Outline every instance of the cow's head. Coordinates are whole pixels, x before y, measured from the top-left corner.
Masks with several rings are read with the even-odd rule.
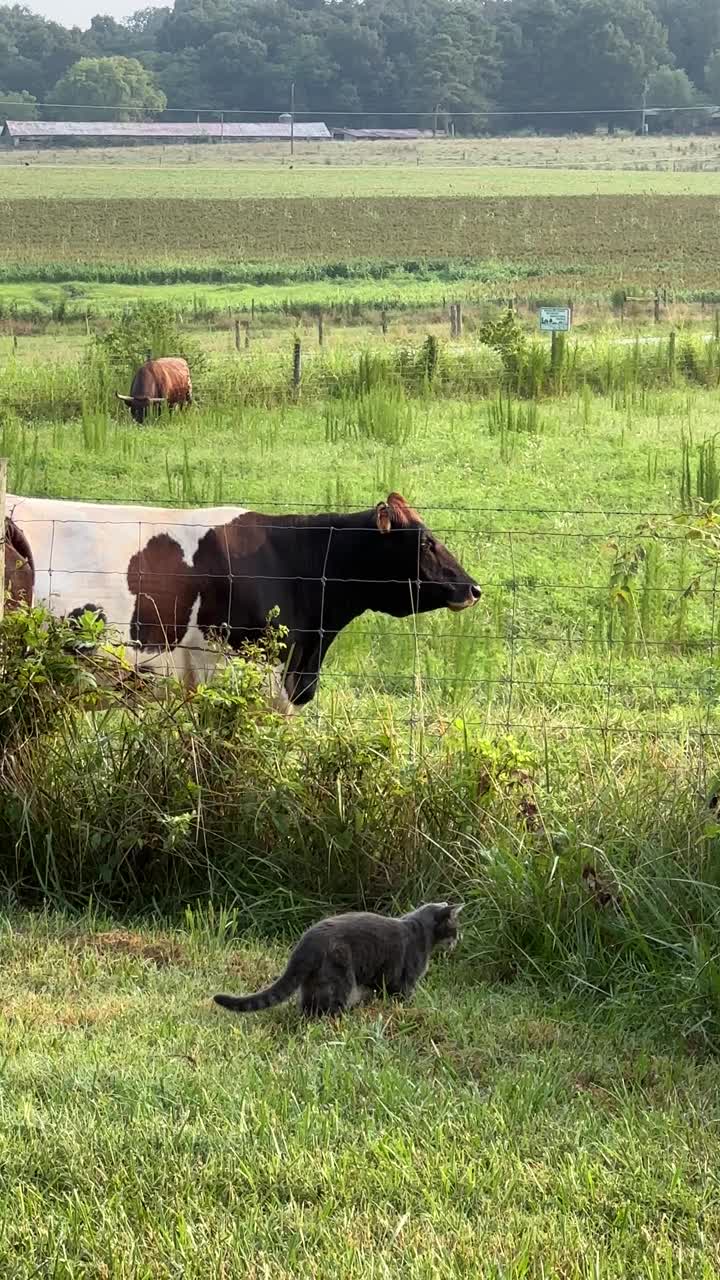
[[[393,606],[386,610],[394,616],[405,616],[414,612],[426,612],[443,607],[458,612],[475,605],[481,596],[481,590],[446,547],[426,526],[419,515],[399,493],[391,493],[386,500],[375,507],[375,525],[383,536],[382,555],[387,577],[392,580]]]
[[[142,424],[144,422],[151,407],[154,407],[158,411],[165,402],[163,397],[128,396],[116,393],[118,400],[125,404],[129,407],[132,416],[135,421]]]
[[[349,583],[367,581],[367,590],[361,590],[363,607],[398,617],[444,608],[461,611],[475,604],[481,596],[481,590],[439,539],[428,529],[418,514],[399,493],[391,493],[385,502],[380,502],[371,514],[369,530],[365,525],[362,536],[346,531],[354,538],[352,557],[348,560],[346,547],[337,546],[339,561],[332,557],[334,565],[343,562],[343,571],[338,577],[347,577]],[[345,543],[345,533],[340,529],[334,536]],[[353,587],[347,588],[353,596]]]

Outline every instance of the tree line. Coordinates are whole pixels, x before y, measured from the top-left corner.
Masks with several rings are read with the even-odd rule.
[[[133,107],[154,118],[166,109],[276,114],[287,108],[290,82],[294,82],[297,112],[344,122],[426,126],[435,112],[446,122],[455,117],[458,132],[505,131],[527,127],[555,132],[638,122],[637,106],[693,108],[720,101],[720,0],[176,0],[173,7],[140,9],[124,22],[97,15],[86,30],[70,29],[35,15],[22,5],[0,6],[0,118],[137,118]],[[522,113],[567,111],[562,123],[554,117]],[[508,113],[500,118],[482,116],[489,111]],[[373,112],[371,121],[352,114]]]

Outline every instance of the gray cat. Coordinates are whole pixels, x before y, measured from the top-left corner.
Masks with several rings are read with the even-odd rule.
[[[291,953],[285,972],[271,985],[258,993],[246,996],[215,995],[215,1003],[235,1012],[253,1012],[269,1008],[288,1000],[299,988],[301,1010],[307,1015],[336,1014],[361,1002],[371,994],[384,992],[395,998],[407,999],[427,970],[433,951],[439,947],[453,949],[459,938],[458,918],[463,906],[435,903],[425,905],[399,918],[369,913],[349,913],[328,918],[314,925],[305,932]]]

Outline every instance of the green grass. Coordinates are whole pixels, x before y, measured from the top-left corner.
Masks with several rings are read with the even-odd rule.
[[[1,919],[0,1049],[3,1059],[0,1272],[10,1280],[52,1275],[56,1280],[191,1280],[243,1276],[279,1280],[377,1277],[605,1280],[712,1278],[720,1263],[717,1185],[720,1066],[695,1058],[666,1031],[657,1006],[599,1006],[488,985],[469,936],[451,959],[437,962],[410,1007],[370,1006],[334,1024],[303,1025],[292,1007],[239,1020],[208,1003],[214,990],[252,988],[276,972],[286,947],[236,939],[232,919],[195,913],[181,929],[123,928],[101,919],[14,915]]]
[[[534,197],[656,195],[717,196],[720,192],[720,172],[684,173],[621,170],[605,172],[562,169],[424,165],[341,166],[335,165],[304,167],[301,160],[290,167],[289,159],[276,165],[209,167],[162,165],[101,166],[91,163],[62,165],[62,158],[52,165],[31,163],[29,168],[1,165],[3,199],[91,199],[168,199],[168,188],[177,199],[223,200],[312,198],[319,199],[390,197],[436,199],[439,189],[447,197]]]
[[[16,400],[36,422],[6,422],[0,448],[10,459],[10,491],[69,498],[186,505],[228,503],[262,510],[369,506],[395,487],[405,494],[484,585],[483,604],[464,620],[436,614],[422,620],[419,659],[411,624],[362,618],[340,638],[327,665],[323,707],[356,706],[357,714],[373,719],[378,695],[395,698],[395,714],[405,719],[417,671],[426,681],[424,710],[434,731],[448,713],[462,710],[479,726],[526,725],[536,746],[544,726],[561,737],[585,727],[600,745],[607,726],[684,734],[717,724],[716,676],[707,655],[716,641],[712,616],[712,572],[683,551],[676,533],[661,525],[656,560],[639,562],[629,616],[610,588],[618,557],[652,545],[640,513],[672,512],[680,506],[683,437],[692,434],[694,468],[698,443],[717,430],[714,392],[631,389],[634,348],[622,349],[627,366],[611,399],[584,393],[541,405],[533,430],[505,430],[490,406],[474,401],[409,400],[402,440],[383,442],[364,431],[352,401],[316,399],[332,367],[308,364],[307,379],[320,379],[308,405],[265,408],[264,361],[232,363],[239,384],[218,382],[214,407],[203,407],[203,383],[198,380],[198,408],[138,432],[127,419],[87,413],[82,421],[64,406],[82,403],[82,387],[70,384],[61,366],[38,386],[38,408],[33,409],[32,367],[6,365],[0,388],[6,408]],[[697,569],[702,570],[699,595],[684,596]],[[252,388],[257,379],[257,405],[238,403]],[[55,420],[37,421],[38,413],[51,413],[56,400]]]
[[[25,283],[0,285],[0,307],[6,317],[49,317],[61,313],[65,321],[107,316],[141,300],[168,302],[188,320],[198,316],[249,313],[253,304],[257,312],[298,312],[315,309],[331,312],[336,308],[342,318],[354,308],[396,311],[411,311],[430,307],[441,308],[447,299],[470,301],[497,297],[498,293],[513,292],[518,284],[527,285],[528,271],[519,264],[491,272],[487,284],[472,278],[449,281],[435,278],[416,281],[406,275],[389,273],[383,280],[359,279],[348,281],[323,280],[292,284],[133,284],[94,284],[77,280],[67,284]],[[532,275],[541,277],[541,268],[535,268]]]

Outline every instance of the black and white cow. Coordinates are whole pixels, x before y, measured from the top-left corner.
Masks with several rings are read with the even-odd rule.
[[[98,609],[128,648],[128,656],[142,672],[175,673],[192,683],[209,678],[218,657],[208,640],[221,628],[234,649],[264,632],[269,611],[278,606],[278,621],[289,629],[283,697],[298,706],[313,698],[324,656],[340,630],[368,610],[399,617],[445,608],[459,612],[477,603],[481,589],[400,495],[394,493],[375,507],[358,513],[274,516],[223,507],[198,510],[148,508],[8,497],[6,509],[32,549],[35,567],[35,599],[61,617],[89,608]]]

